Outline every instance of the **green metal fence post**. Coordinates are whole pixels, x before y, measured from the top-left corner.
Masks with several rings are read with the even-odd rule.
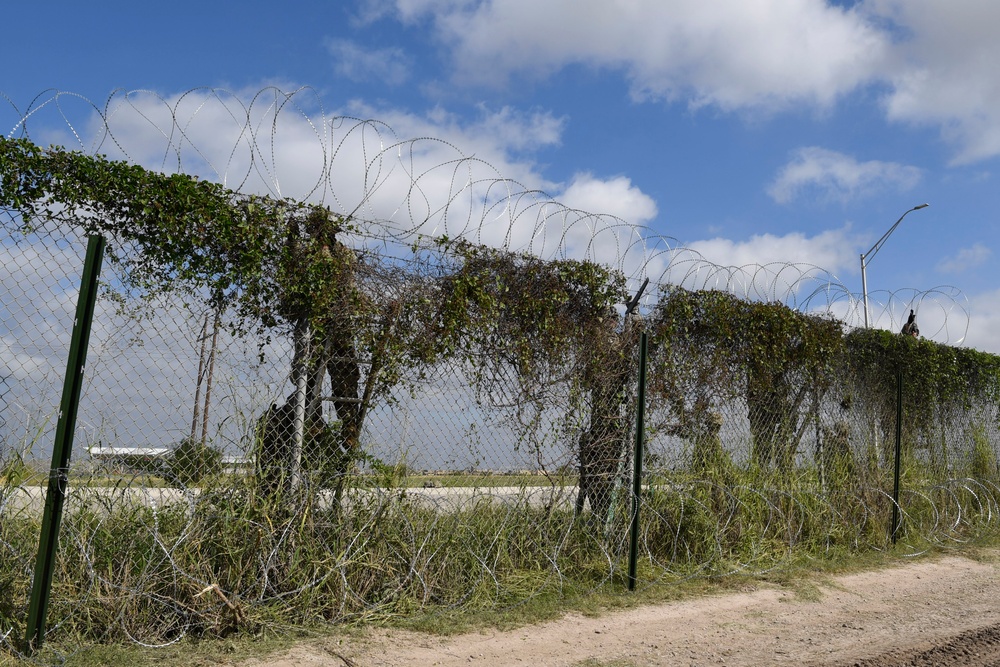
[[[44,638],[44,628],[54,568],[58,536],[68,480],[67,472],[70,460],[88,346],[97,294],[97,287],[106,242],[102,236],[94,235],[89,238],[62,396],[49,475],[36,564],[29,605],[24,651],[29,654],[41,646]]]
[[[902,372],[901,370],[897,372],[897,393],[894,468],[893,502],[892,511],[891,540],[894,545],[897,541],[900,519],[899,495],[900,491],[901,447],[902,413],[902,389],[903,385]]]
[[[636,413],[636,430],[634,454],[633,492],[632,499],[632,519],[630,529],[630,541],[628,571],[628,590],[634,591],[636,584],[641,496],[642,472],[642,464],[644,453],[644,426],[645,396],[647,369],[647,333],[642,331],[640,338],[638,391]]]

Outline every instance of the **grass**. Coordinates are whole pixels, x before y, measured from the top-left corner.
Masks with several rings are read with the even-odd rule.
[[[799,599],[818,601],[829,586],[828,575],[874,570],[899,563],[897,553],[864,554],[825,563],[814,570],[804,563],[764,577],[734,576],[695,579],[669,584],[663,583],[648,585],[633,594],[624,594],[624,581],[599,591],[580,591],[563,595],[540,595],[521,605],[501,610],[427,610],[402,617],[387,618],[378,622],[332,626],[328,625],[268,631],[260,633],[239,633],[223,639],[186,638],[168,647],[153,649],[122,643],[82,645],[68,638],[51,640],[33,662],[0,655],[0,667],[27,667],[32,664],[55,662],[71,667],[94,667],[112,664],[126,664],[136,667],[171,665],[198,667],[239,664],[252,658],[264,660],[271,655],[280,655],[298,643],[305,642],[337,652],[340,642],[357,635],[365,627],[400,629],[440,635],[451,635],[482,630],[505,630],[555,619],[572,612],[592,616],[648,605],[750,590],[770,586],[786,590]],[[996,540],[971,546],[962,552],[970,557],[994,561],[1000,558]],[[596,661],[592,659],[577,664],[617,667],[634,664],[627,661]]]
[[[370,493],[340,509],[301,498],[274,496],[227,476],[208,482],[194,500],[161,507],[141,506],[116,495],[84,496],[66,509],[49,620],[55,626],[39,659],[78,664],[168,664],[177,650],[189,660],[225,661],[230,654],[277,651],[298,637],[373,625],[449,634],[483,627],[506,628],[558,617],[570,610],[586,614],[761,585],[778,586],[800,599],[820,599],[823,575],[884,565],[897,555],[939,551],[942,544],[972,548],[996,543],[997,486],[943,483],[912,490],[913,479],[929,479],[928,471],[908,471],[909,495],[904,501],[904,529],[896,548],[887,541],[889,502],[884,493],[864,480],[821,488],[807,470],[793,478],[767,479],[752,471],[726,482],[690,479],[654,487],[643,498],[638,591],[625,596],[626,526],[607,527],[589,517],[575,519],[571,508],[535,506],[526,500],[507,506],[479,497],[445,510],[398,493]],[[8,511],[0,525],[0,632],[20,638],[38,533],[37,516]],[[475,476],[501,486],[528,486],[521,475]],[[135,640],[165,647],[148,651],[133,647]],[[9,639],[0,660],[13,660]],[[628,517],[628,507],[620,506],[615,516]]]

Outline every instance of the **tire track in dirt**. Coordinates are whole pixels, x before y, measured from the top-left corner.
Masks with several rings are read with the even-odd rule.
[[[989,667],[1000,665],[1000,624],[961,633],[946,640],[933,643],[930,647],[922,646],[903,651],[899,650],[891,651],[877,657],[850,663],[850,667],[935,667],[943,665],[958,667]]]

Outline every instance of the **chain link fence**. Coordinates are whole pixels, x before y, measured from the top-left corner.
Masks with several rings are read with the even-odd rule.
[[[768,366],[768,384],[730,358],[722,362],[705,327],[686,347],[664,337],[657,306],[601,329],[608,338],[535,366],[498,341],[467,340],[462,354],[431,356],[408,327],[418,328],[418,314],[404,315],[405,304],[426,302],[429,286],[455,277],[418,259],[407,263],[358,252],[357,286],[371,321],[328,322],[326,330],[290,326],[237,336],[231,314],[181,294],[123,294],[114,264],[106,268],[92,335],[57,560],[49,633],[161,645],[189,634],[382,616],[422,607],[504,607],[556,591],[620,586],[627,563],[639,329],[652,330],[639,558],[640,585],[735,572],[763,573],[805,554],[818,556],[888,547],[899,536],[910,553],[970,539],[996,524],[996,403],[979,394],[917,418],[913,399],[902,403],[900,524],[892,531],[896,371],[826,358],[822,368]],[[8,227],[5,256],[3,439],[0,546],[4,552],[4,643],[12,649],[20,642],[34,563],[53,435],[85,239],[52,228],[21,235]],[[495,334],[513,322],[492,321],[486,331]],[[389,350],[408,335],[411,345]]]
[[[84,257],[85,232],[57,217],[26,220],[13,205],[3,209],[0,412],[0,642],[12,653],[21,650],[47,484],[67,484],[47,631],[63,652],[73,639],[167,645],[186,636],[380,618],[420,609],[507,608],[533,598],[624,586],[631,519],[639,506],[638,581],[644,586],[737,572],[759,574],[797,561],[893,547],[910,554],[994,533],[998,500],[997,361],[993,356],[879,331],[852,330],[837,319],[839,297],[822,296],[814,269],[712,267],[683,250],[663,254],[651,240],[640,272],[624,272],[636,245],[618,243],[616,261],[602,264],[592,243],[584,260],[569,259],[580,234],[564,233],[557,253],[520,252],[354,220],[314,207],[281,221],[271,277],[277,287],[251,321],[234,300],[167,270],[167,290],[133,278],[155,260],[133,236],[109,234],[69,471],[48,469]],[[640,331],[651,335],[641,499],[632,493]],[[595,224],[592,240],[622,239]],[[896,443],[899,447],[899,502],[894,502]],[[661,277],[640,285],[654,266]]]
[[[418,258],[405,261],[357,251],[352,296],[367,316],[240,332],[232,314],[185,293],[144,294],[126,290],[120,264],[106,263],[91,338],[70,470],[48,470],[86,239],[53,225],[22,234],[19,221],[9,216],[5,227],[4,380],[0,545],[4,552],[4,644],[16,651],[22,638],[47,484],[67,484],[48,633],[160,645],[192,632],[224,632],[238,628],[379,616],[416,605],[509,605],[564,585],[568,572],[596,555],[561,551],[587,533],[603,562],[619,549],[628,510],[624,442],[629,398],[613,393],[598,416],[564,374],[569,368],[537,368],[534,375],[519,372],[520,353],[502,341],[460,340],[446,353],[427,351],[429,342],[401,329],[422,316],[407,309],[451,277]],[[614,379],[613,392],[634,391],[633,354],[615,353],[617,367],[600,369]],[[608,515],[599,529],[581,529],[575,520],[578,499]],[[586,497],[578,497],[581,467],[592,482]],[[617,424],[605,434],[589,426],[601,418]],[[589,585],[600,586],[614,575],[608,569]],[[604,541],[603,531],[613,529],[618,545]]]

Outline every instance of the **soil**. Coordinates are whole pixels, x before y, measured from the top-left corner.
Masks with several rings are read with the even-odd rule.
[[[990,552],[979,561],[959,556],[921,559],[884,570],[814,579],[788,586],[757,584],[743,591],[609,613],[596,617],[569,614],[561,619],[508,631],[486,631],[446,637],[393,630],[373,630],[350,636],[300,644],[284,655],[245,663],[245,667],[261,665],[335,667],[469,666],[490,667],[521,665],[608,667],[695,665],[823,665],[877,667],[909,665],[1000,665],[1000,553]]]

